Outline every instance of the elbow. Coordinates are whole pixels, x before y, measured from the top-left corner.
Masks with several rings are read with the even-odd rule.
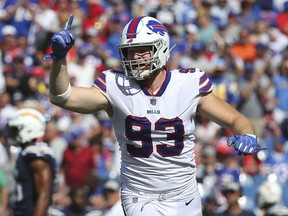
[[[64,108],[65,108],[66,101],[68,100],[68,99],[64,101],[59,101],[51,99],[51,96],[50,98],[50,103],[59,107]]]

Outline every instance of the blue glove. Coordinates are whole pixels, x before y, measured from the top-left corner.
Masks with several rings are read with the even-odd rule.
[[[51,47],[53,52],[50,54],[44,56],[43,59],[44,61],[51,60],[60,60],[66,57],[68,51],[71,49],[75,42],[75,36],[70,33],[69,31],[71,28],[72,23],[75,15],[71,14],[66,24],[65,28],[58,32],[54,34],[51,40]]]
[[[234,145],[234,148],[237,152],[238,150],[238,155],[242,155],[243,154],[244,156],[249,154],[253,154],[258,151],[260,150],[258,149],[257,148],[257,138],[255,135],[249,134],[241,134],[243,135],[233,136],[229,137],[227,141],[228,142],[228,146]]]

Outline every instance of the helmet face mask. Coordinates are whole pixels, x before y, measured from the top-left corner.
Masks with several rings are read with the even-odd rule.
[[[124,27],[119,45],[117,46],[120,53],[121,60],[123,68],[126,74],[132,78],[138,80],[143,80],[150,76],[151,74],[165,66],[170,56],[170,48],[169,50],[170,41],[168,33],[164,26],[160,22],[154,18],[150,17],[140,17],[132,20]],[[134,59],[128,58],[128,49],[132,48],[136,49],[139,48],[140,50],[144,47],[151,47],[151,54],[149,58],[140,58]],[[143,68],[143,63],[150,65]]]

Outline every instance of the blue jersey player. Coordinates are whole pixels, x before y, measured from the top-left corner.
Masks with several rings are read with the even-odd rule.
[[[9,136],[21,149],[16,162],[16,171],[15,175],[16,185],[15,204],[13,207],[13,216],[46,216],[51,201],[55,176],[55,160],[52,151],[48,145],[40,140],[45,133],[46,123],[46,118],[37,110],[29,108],[24,108],[19,110],[18,110],[14,117],[12,117],[8,123],[9,132]]]
[[[198,68],[175,69],[171,70],[166,65],[170,55],[170,40],[167,29],[155,18],[147,16],[135,18],[128,22],[124,28],[118,45],[123,71],[106,70],[101,73],[90,88],[71,87],[67,69],[66,54],[73,45],[76,38],[69,32],[73,19],[73,15],[71,15],[65,28],[55,34],[52,38],[52,47],[53,53],[44,56],[44,60],[53,60],[49,83],[50,99],[52,103],[69,110],[81,113],[93,113],[104,109],[111,117],[121,152],[121,198],[123,210],[127,216],[184,216],[201,216],[202,214],[200,194],[197,187],[196,177],[195,146],[196,114],[200,113],[224,127],[232,131],[235,135],[228,139],[228,144],[233,146],[240,155],[254,154],[257,150],[257,140],[252,126],[248,119],[224,101],[214,95],[211,81],[205,72]]]

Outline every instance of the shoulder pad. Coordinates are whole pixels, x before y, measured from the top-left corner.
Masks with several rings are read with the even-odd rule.
[[[39,156],[45,156],[43,155],[54,157],[54,153],[52,149],[49,147],[47,143],[41,142],[37,142],[33,145],[29,146],[23,150],[22,155],[23,153],[23,156],[31,154]]]
[[[102,216],[102,212],[98,210],[89,210],[89,212],[85,215],[88,216]]]

